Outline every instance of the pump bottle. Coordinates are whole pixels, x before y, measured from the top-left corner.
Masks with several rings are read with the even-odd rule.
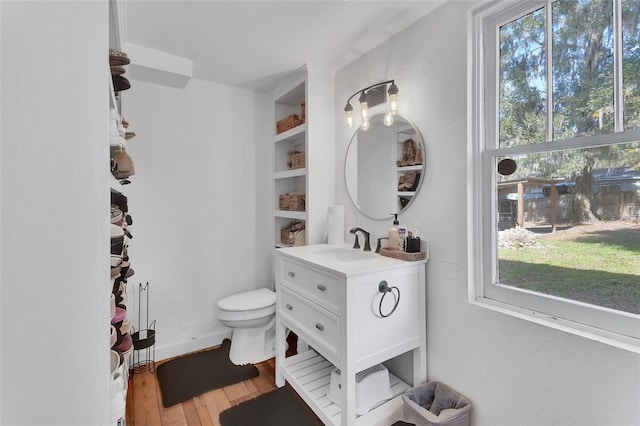
[[[397,214],[394,214],[394,219],[392,227],[388,230],[388,250],[399,250],[400,243],[399,236],[398,227],[399,223],[397,218]]]

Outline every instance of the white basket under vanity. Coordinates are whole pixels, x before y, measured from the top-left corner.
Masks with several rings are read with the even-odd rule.
[[[426,299],[425,260],[410,262],[390,258],[344,246],[312,245],[308,246],[275,249],[274,254],[274,270],[276,283],[277,311],[276,384],[280,387],[288,382],[326,425],[390,425],[395,412],[402,407],[401,394],[407,389],[427,382],[426,347]],[[389,367],[391,391],[394,397],[361,416],[356,416],[356,373],[407,353],[402,359],[411,359],[412,376],[408,383],[400,379]],[[335,404],[327,396],[330,387],[331,373],[336,368],[340,369],[341,404]],[[287,328],[299,336],[298,354],[285,358]],[[393,288],[393,291],[382,292],[380,288]]]

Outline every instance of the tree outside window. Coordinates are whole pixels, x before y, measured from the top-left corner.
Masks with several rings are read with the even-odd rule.
[[[479,206],[470,213],[483,219],[477,223],[492,237],[482,239],[477,245],[482,251],[482,296],[575,321],[589,323],[589,306],[611,313],[640,314],[640,145],[640,2],[632,0],[559,0],[520,3],[514,6],[505,5],[494,14],[485,13],[481,26],[482,47],[475,47],[483,56],[483,65],[479,68],[484,90],[474,113],[482,122],[476,135],[478,178],[475,191],[491,196],[477,198]],[[517,168],[505,174],[498,165],[504,159],[515,160]],[[565,309],[562,300],[588,312],[572,317],[573,308]],[[529,303],[538,295],[553,297]],[[638,317],[632,317],[631,328],[638,326]]]

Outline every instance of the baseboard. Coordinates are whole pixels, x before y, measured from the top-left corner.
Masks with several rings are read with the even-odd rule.
[[[227,330],[224,330],[205,336],[200,337],[194,340],[190,340],[160,347],[156,347],[155,358],[155,362],[175,357],[207,348],[220,345],[225,338],[231,338],[231,329]]]

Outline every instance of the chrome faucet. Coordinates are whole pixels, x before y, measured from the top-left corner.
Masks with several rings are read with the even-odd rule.
[[[371,251],[370,242],[370,233],[361,228],[357,227],[355,227],[350,230],[350,233],[355,235],[355,238],[354,249],[360,248],[358,238],[358,234],[357,236],[356,232],[360,231],[363,235],[365,239],[365,244],[363,250],[366,251]]]

